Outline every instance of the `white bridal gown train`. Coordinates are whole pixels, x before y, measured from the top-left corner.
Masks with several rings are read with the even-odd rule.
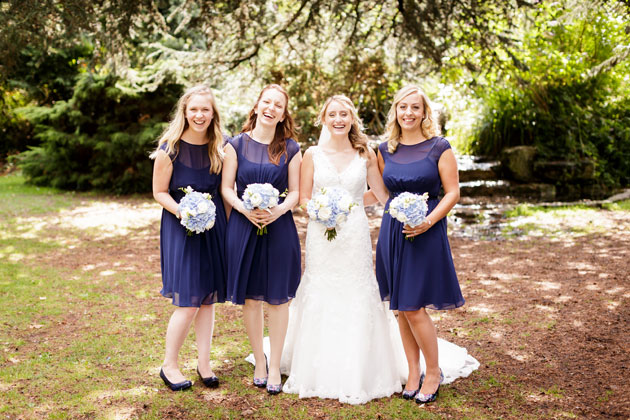
[[[360,404],[376,398],[386,397],[401,391],[407,377],[408,369],[396,320],[392,313],[381,300],[373,268],[373,257],[368,222],[363,206],[363,196],[366,186],[366,161],[357,154],[350,164],[341,172],[337,171],[320,147],[313,147],[314,176],[313,195],[319,188],[337,186],[346,189],[358,204],[338,232],[336,239],[328,242],[323,225],[310,221],[307,230],[305,271],[295,297],[290,305],[289,325],[282,357],[281,372],[289,376],[283,387],[283,392],[299,394],[300,398],[311,397],[333,398],[349,404]],[[438,343],[440,365],[445,376],[445,384],[459,377],[467,376],[480,365],[465,349],[440,339]],[[265,352],[269,350],[268,338],[264,340]],[[253,363],[253,354],[247,360]]]

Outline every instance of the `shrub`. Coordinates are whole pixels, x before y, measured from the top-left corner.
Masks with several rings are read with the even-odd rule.
[[[534,145],[538,152],[538,159],[549,161],[559,160],[577,162],[586,159],[595,163],[595,175],[597,183],[613,187],[630,184],[630,87],[628,81],[628,49],[625,25],[613,6],[590,8],[586,5],[576,6],[575,10],[566,9],[559,3],[540,4],[539,14],[524,35],[523,48],[509,71],[511,76],[487,89],[483,94],[486,105],[473,139],[472,150],[479,154],[497,156],[503,148],[519,145]]]
[[[116,76],[85,73],[79,77],[73,96],[69,101],[58,101],[51,107],[25,107],[20,112],[35,126],[35,136],[42,144],[21,154],[18,162],[28,180],[36,185],[47,185],[63,189],[82,190],[95,189],[119,193],[145,192],[151,190],[151,177],[152,165],[147,155],[155,146],[155,141],[163,129],[169,114],[182,90],[182,86],[166,80],[153,92],[135,92],[129,89],[121,90],[116,84],[118,80]]]

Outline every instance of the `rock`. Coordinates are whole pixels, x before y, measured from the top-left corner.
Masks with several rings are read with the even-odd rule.
[[[525,198],[538,201],[552,201],[556,199],[556,188],[553,184],[535,183],[514,185],[511,190],[512,194],[520,198]]]
[[[582,159],[575,161],[538,161],[534,163],[534,171],[539,178],[557,183],[562,182],[591,181],[595,179],[595,162],[589,159]]]
[[[627,189],[623,191],[608,198],[607,201],[611,202],[615,202],[630,199],[630,189]]]
[[[502,180],[496,181],[477,180],[477,181],[460,182],[460,193],[462,197],[479,197],[477,196],[493,197],[510,196],[510,182]]]
[[[504,149],[501,154],[501,163],[510,178],[520,182],[529,182],[534,180],[533,169],[534,158],[537,152],[535,147],[531,146],[518,146]]]
[[[459,170],[459,178],[460,182],[476,181],[481,180],[497,180],[498,177],[495,171],[492,168],[488,169],[475,169]]]

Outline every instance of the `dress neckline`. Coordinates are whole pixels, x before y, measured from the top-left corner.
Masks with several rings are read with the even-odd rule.
[[[404,144],[399,142],[398,145],[406,146],[407,147],[411,147],[416,146],[427,143],[437,138],[439,136],[436,136],[429,138],[419,142],[412,144]]]
[[[327,155],[325,151],[319,146],[318,147],[318,148],[320,152],[324,157],[328,163],[334,170],[337,174],[337,175],[341,175],[347,171],[352,165],[358,156],[359,156],[359,152],[355,151],[354,157],[353,157],[343,170],[339,171],[338,169],[333,163]]]
[[[255,139],[248,134],[249,133],[244,132],[243,134],[249,139],[258,144],[264,146],[268,146],[271,144],[263,143]]]
[[[184,143],[191,146],[207,146],[209,142],[208,142],[201,144],[197,144],[191,143],[187,141],[182,138],[180,138],[180,142]]]

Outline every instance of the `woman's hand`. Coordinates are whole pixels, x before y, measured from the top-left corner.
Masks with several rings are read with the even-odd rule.
[[[419,225],[415,227],[412,227],[408,225],[404,225],[402,232],[406,237],[411,238],[421,234],[425,232],[433,226],[432,220],[425,218],[423,222]]]
[[[235,206],[235,209],[245,216],[256,228],[261,229],[262,229],[263,225],[262,225],[259,217],[258,217],[256,212],[261,210],[255,209],[250,211],[244,208],[241,203],[241,208],[236,208]]]
[[[272,223],[276,220],[286,212],[280,204],[269,209],[265,210],[256,209],[253,211],[258,221],[262,227],[264,227]]]

